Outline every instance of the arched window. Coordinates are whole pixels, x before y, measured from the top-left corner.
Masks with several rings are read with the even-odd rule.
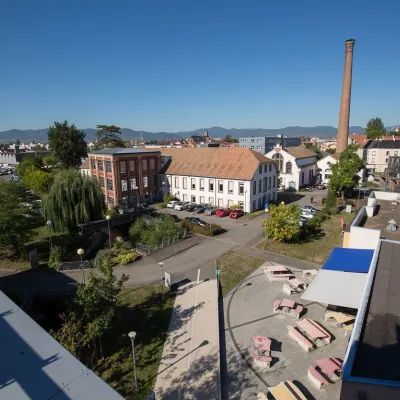
[[[286,164],[286,174],[292,174],[292,164],[289,160]]]
[[[280,173],[283,172],[283,156],[279,153],[275,153],[272,157],[272,159],[275,163],[277,169]]]

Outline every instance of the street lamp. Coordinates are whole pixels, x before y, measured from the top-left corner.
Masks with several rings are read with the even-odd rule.
[[[49,232],[49,238],[50,248],[52,248],[52,234],[51,236],[52,228],[52,222],[51,220],[47,220],[46,225],[48,226]]]
[[[80,266],[82,270],[82,276],[83,284],[85,284],[85,277],[83,265],[82,257],[84,253],[84,249],[83,248],[79,248],[77,251],[77,253],[80,257]]]
[[[128,333],[129,338],[131,339],[132,347],[132,352],[133,362],[134,372],[135,384],[136,392],[138,389],[138,385],[137,381],[136,368],[135,354],[134,341],[136,336],[136,332],[134,331],[132,331]]]
[[[106,215],[106,219],[108,222],[108,226],[109,242],[109,248],[111,251],[111,240],[110,225],[110,221],[111,217],[110,215]]]
[[[164,282],[163,267],[164,263],[163,262],[159,262],[159,264],[161,271],[161,277],[162,293],[162,299],[164,299]]]

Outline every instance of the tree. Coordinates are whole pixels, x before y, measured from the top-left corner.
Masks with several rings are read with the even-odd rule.
[[[45,219],[50,219],[53,223],[53,228],[57,231],[76,231],[79,224],[102,219],[106,207],[103,193],[97,181],[82,175],[76,169],[60,170],[54,177],[54,181],[48,193],[43,198],[43,212]]]
[[[84,131],[78,129],[73,125],[68,125],[67,121],[62,122],[64,123],[55,122],[53,126],[49,127],[48,134],[49,145],[51,153],[53,154],[55,158],[60,164],[62,168],[78,168],[82,163],[81,159],[87,157],[87,145],[84,139],[86,135]]]
[[[378,118],[373,118],[368,121],[367,126],[365,132],[366,137],[369,139],[375,139],[380,138],[386,134],[386,130],[383,122],[382,119],[377,117]]]
[[[25,245],[34,235],[34,229],[39,226],[38,217],[32,212],[27,204],[30,199],[25,188],[21,185],[10,182],[2,182],[0,185],[0,249],[7,249],[12,251],[16,255],[20,255]]]
[[[222,141],[222,142],[233,143],[237,143],[240,141],[236,138],[232,137],[232,135],[228,134],[227,134],[223,140]]]
[[[340,154],[339,162],[331,165],[332,176],[330,178],[328,186],[328,190],[327,207],[332,203],[333,195],[328,192],[332,191],[333,193],[342,192],[353,189],[357,185],[358,179],[357,173],[365,166],[365,162],[358,156],[357,152],[358,146],[356,145],[348,145],[345,151]]]
[[[41,197],[48,192],[53,181],[54,177],[51,173],[36,169],[32,167],[26,171],[23,178],[25,185],[29,187],[37,196]]]
[[[97,131],[96,135],[98,139],[97,144],[100,148],[108,148],[121,147],[125,147],[125,144],[122,138],[121,128],[117,126],[113,125],[96,125]]]
[[[336,149],[328,148],[326,150],[327,153],[334,154],[336,153]]]
[[[306,147],[307,148],[315,152],[317,160],[319,160],[323,158],[324,156],[320,149],[315,145],[309,144],[307,144]]]
[[[269,207],[269,218],[261,221],[269,238],[282,242],[286,242],[294,240],[300,234],[300,225],[301,209],[295,205],[287,206],[280,204],[282,205],[274,206],[275,205]]]
[[[25,179],[25,175],[27,171],[32,171],[32,169],[36,170],[40,170],[43,166],[43,162],[42,162],[41,158],[34,156],[36,157],[28,157],[23,159],[18,165],[16,171],[19,176],[24,180]]]

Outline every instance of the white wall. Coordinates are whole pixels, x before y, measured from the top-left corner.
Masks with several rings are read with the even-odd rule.
[[[395,201],[399,199],[400,199],[400,195],[399,193],[391,192],[378,191],[374,191],[374,195],[377,200],[380,200]]]
[[[336,162],[338,161],[331,156],[329,155],[317,161],[317,167],[321,170],[317,172],[321,175],[321,180],[322,182],[327,184],[329,181],[329,177],[326,177],[327,174],[330,175],[332,174],[331,169],[331,165],[338,163]]]
[[[377,248],[380,238],[381,230],[371,229],[355,226],[351,226],[350,231],[349,248],[362,249],[370,249],[374,250]]]

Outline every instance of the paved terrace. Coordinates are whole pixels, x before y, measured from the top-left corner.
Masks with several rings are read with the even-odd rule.
[[[396,205],[389,201],[382,200],[378,200],[378,205],[376,215],[372,217],[368,217],[364,226],[365,228],[376,229],[381,229],[381,238],[385,238],[391,240],[400,241],[400,205]],[[393,219],[396,221],[398,228],[396,232],[391,232],[386,229],[389,220]]]
[[[282,282],[269,282],[260,267],[234,291],[224,298],[225,320],[225,325],[220,328],[225,330],[226,347],[221,341],[221,352],[226,348],[226,369],[222,363],[223,398],[246,400],[256,398],[257,393],[261,391],[267,394],[267,387],[276,385],[285,380],[291,380],[295,382],[308,399],[325,400],[337,400],[340,396],[341,381],[320,390],[316,389],[309,380],[307,376],[308,366],[315,365],[313,361],[319,359],[332,356],[343,360],[348,339],[341,330],[324,321],[325,306],[320,304],[300,301],[305,307],[306,311],[304,316],[315,320],[319,323],[334,336],[334,340],[326,346],[307,353],[292,339],[288,335],[287,325],[295,325],[296,319],[273,313],[273,300],[287,298],[297,300],[298,295],[288,296],[282,292]],[[256,335],[265,336],[273,339],[272,348],[273,365],[270,370],[259,368],[253,365],[251,355],[254,350],[251,338]],[[302,270],[288,266],[297,277],[302,277]]]

